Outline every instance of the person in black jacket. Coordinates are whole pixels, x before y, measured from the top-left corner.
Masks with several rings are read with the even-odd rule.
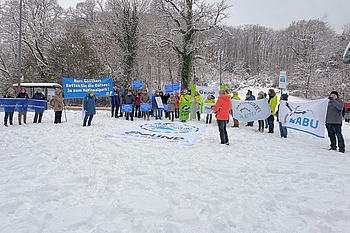
[[[14,108],[5,108],[4,125],[6,127],[8,127],[7,121],[9,120],[10,125],[13,125],[13,120]],[[9,88],[7,94],[2,98],[14,98],[16,97],[15,92],[13,88]]]
[[[20,90],[21,91],[17,94],[17,98],[22,98],[29,99],[29,97],[27,93],[26,94],[26,90],[25,87],[21,87]],[[26,110],[25,112],[18,112],[18,121],[20,126],[21,124],[22,114],[23,116],[23,123],[26,124],[27,114]]]
[[[32,99],[41,100],[46,100],[45,96],[44,95],[41,91],[41,88],[37,88],[36,92],[33,96]],[[33,123],[41,123],[42,118],[43,114],[41,111],[40,113],[36,111],[34,116]]]
[[[129,89],[127,94],[123,99],[123,104],[132,104],[132,111],[130,113],[126,113],[126,120],[128,120],[130,115],[131,121],[133,121],[133,111],[135,103],[135,96],[133,95],[131,89],[130,91]]]

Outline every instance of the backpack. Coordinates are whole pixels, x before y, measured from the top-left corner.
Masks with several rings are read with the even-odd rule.
[[[52,108],[55,104],[55,100],[52,98],[49,103],[51,107],[52,105]]]

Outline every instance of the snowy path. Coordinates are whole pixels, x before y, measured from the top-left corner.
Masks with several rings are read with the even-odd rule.
[[[329,143],[327,139],[320,139],[290,130],[288,139],[281,139],[278,134],[257,133],[256,126],[250,128],[228,129],[231,145],[219,145],[217,128],[215,124],[208,126],[192,147],[142,141],[132,141],[116,138],[105,138],[106,134],[142,123],[139,119],[133,122],[108,117],[109,112],[99,111],[94,120],[92,127],[85,128],[81,127],[81,112],[68,111],[68,123],[57,125],[52,124],[53,112],[49,111],[44,114],[44,122],[40,125],[29,124],[18,127],[16,119],[13,127],[0,127],[0,232],[192,232],[350,232],[350,152],[343,154],[325,150]],[[350,142],[350,125],[344,126],[346,144]],[[27,118],[32,119],[32,112]]]

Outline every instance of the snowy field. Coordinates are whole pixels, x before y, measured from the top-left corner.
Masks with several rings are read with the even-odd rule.
[[[280,139],[276,123],[274,134],[257,132],[257,121],[253,128],[246,128],[242,122],[240,128],[228,128],[230,145],[220,145],[216,123],[209,125],[199,137],[193,146],[181,146],[145,141],[134,141],[117,138],[105,138],[108,133],[144,123],[140,118],[133,122],[110,117],[110,111],[98,111],[91,127],[82,127],[80,111],[67,111],[68,122],[57,125],[53,124],[53,111],[46,111],[41,124],[32,124],[33,113],[28,113],[28,125],[18,126],[16,112],[14,126],[0,128],[0,233],[25,232],[31,233],[44,232],[80,232],[84,233],[123,232],[147,232],[188,233],[213,232],[217,233],[240,232],[318,232],[350,232],[350,152],[343,153],[328,151],[329,141],[295,131],[289,130],[287,139]],[[346,123],[343,129],[346,145],[350,143],[350,125]],[[189,123],[198,124],[197,120]],[[4,115],[0,113],[1,122]]]

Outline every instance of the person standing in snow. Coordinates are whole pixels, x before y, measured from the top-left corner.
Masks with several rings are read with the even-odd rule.
[[[204,101],[204,103],[209,104],[213,104],[214,106],[215,102],[215,97],[213,95],[209,94]],[[207,113],[206,120],[206,124],[209,124],[207,123],[211,124],[212,118],[212,113],[208,114]]]
[[[117,118],[120,116],[118,116],[120,101],[120,95],[117,84],[116,86],[115,84],[113,88],[112,96],[110,96],[111,104],[111,117],[113,117]]]
[[[230,104],[230,100],[229,96],[226,95],[225,90],[220,90],[219,93],[219,97],[215,105],[211,107],[213,108],[212,109],[216,114],[217,122],[219,131],[221,144],[224,144],[229,145],[229,140],[226,128],[228,119],[229,117]]]
[[[132,92],[133,91],[129,90],[128,91],[127,95],[123,98],[123,104],[130,104],[132,105],[131,112],[127,112],[126,115],[126,120],[129,120],[129,116],[132,122],[133,120],[133,113],[134,115],[133,111],[135,103],[135,97]]]
[[[265,120],[258,120],[258,131],[262,133],[264,132],[264,124]],[[260,100],[260,99],[264,99],[264,92],[262,91],[261,90],[258,94],[258,95],[257,99]]]
[[[53,98],[54,100],[54,106],[55,118],[54,123],[56,124],[61,123],[62,114],[63,108],[63,99],[64,101],[62,89],[58,88],[55,90],[55,94]]]
[[[178,119],[179,117],[179,105],[180,107],[179,98],[179,93],[177,90],[175,93],[176,104],[175,105],[175,118]]]
[[[91,124],[93,117],[96,113],[96,102],[97,100],[95,96],[94,97],[94,92],[90,90],[84,98],[83,101],[83,107],[85,115],[83,122],[83,127],[87,126],[91,126]]]
[[[45,96],[44,95],[41,91],[41,88],[37,88],[36,92],[33,96],[32,99],[41,100],[46,100]],[[42,112],[38,113],[39,112],[35,112],[34,119],[33,118],[33,123],[41,123],[42,118],[43,114]]]
[[[346,100],[348,101],[344,102],[345,113],[344,120],[345,118],[345,122],[350,123],[350,100]]]
[[[169,120],[174,121],[174,116],[176,101],[176,99],[173,93],[171,93],[169,99],[167,101],[168,108],[167,113],[168,111]]]
[[[196,91],[194,96],[196,103],[196,113],[197,119],[199,122],[201,118],[200,109],[201,111],[202,98],[199,94],[199,93],[200,92]]]
[[[274,133],[274,117],[275,111],[277,104],[277,97],[275,92],[274,89],[269,89],[268,92],[269,100],[268,98],[269,107],[270,105],[271,115],[267,118],[268,122],[268,126],[269,130],[268,133]]]
[[[142,95],[141,90],[138,90],[136,95],[135,98],[135,114],[134,116],[138,118],[141,118],[140,103],[141,105],[141,97]]]
[[[279,123],[279,127],[281,138],[287,138],[287,128],[283,127],[282,126],[282,121],[283,120],[279,119],[279,110],[280,104],[279,102],[276,113],[277,119],[277,120]],[[284,101],[288,101],[288,94],[282,94],[280,100]]]
[[[248,90],[246,95],[246,99],[244,100],[248,100],[252,101],[250,100],[255,100],[255,96],[253,95],[251,90]],[[254,121],[250,121],[252,122],[247,122],[246,126],[248,126],[252,127],[254,125]]]
[[[6,107],[4,109],[5,113],[4,118],[4,126],[7,127],[8,127],[8,123],[7,125],[8,119],[11,126],[12,124],[13,126],[13,120],[14,108],[10,108]],[[13,88],[9,88],[7,94],[2,98],[15,98],[16,96],[15,97],[15,92]]]
[[[151,100],[147,90],[144,90],[144,91],[140,99],[140,104],[150,104],[151,102]],[[142,114],[145,121],[146,119],[146,115],[147,117],[147,121],[149,120],[150,112],[148,111],[143,111]]]
[[[337,91],[332,91],[330,94],[329,99],[326,117],[326,128],[328,132],[328,136],[331,142],[329,151],[330,150],[337,150],[337,146],[336,143],[338,139],[338,142],[339,152],[344,153],[345,151],[345,146],[344,139],[342,133],[342,113],[344,106],[343,102],[339,99],[339,95]]]
[[[20,90],[21,91],[17,94],[17,98],[29,99],[29,97],[27,93],[26,94],[26,90],[25,87],[21,87]],[[23,112],[18,112],[18,120],[20,126],[21,124],[21,120],[23,115],[23,123],[26,124],[27,115],[27,111]]]

